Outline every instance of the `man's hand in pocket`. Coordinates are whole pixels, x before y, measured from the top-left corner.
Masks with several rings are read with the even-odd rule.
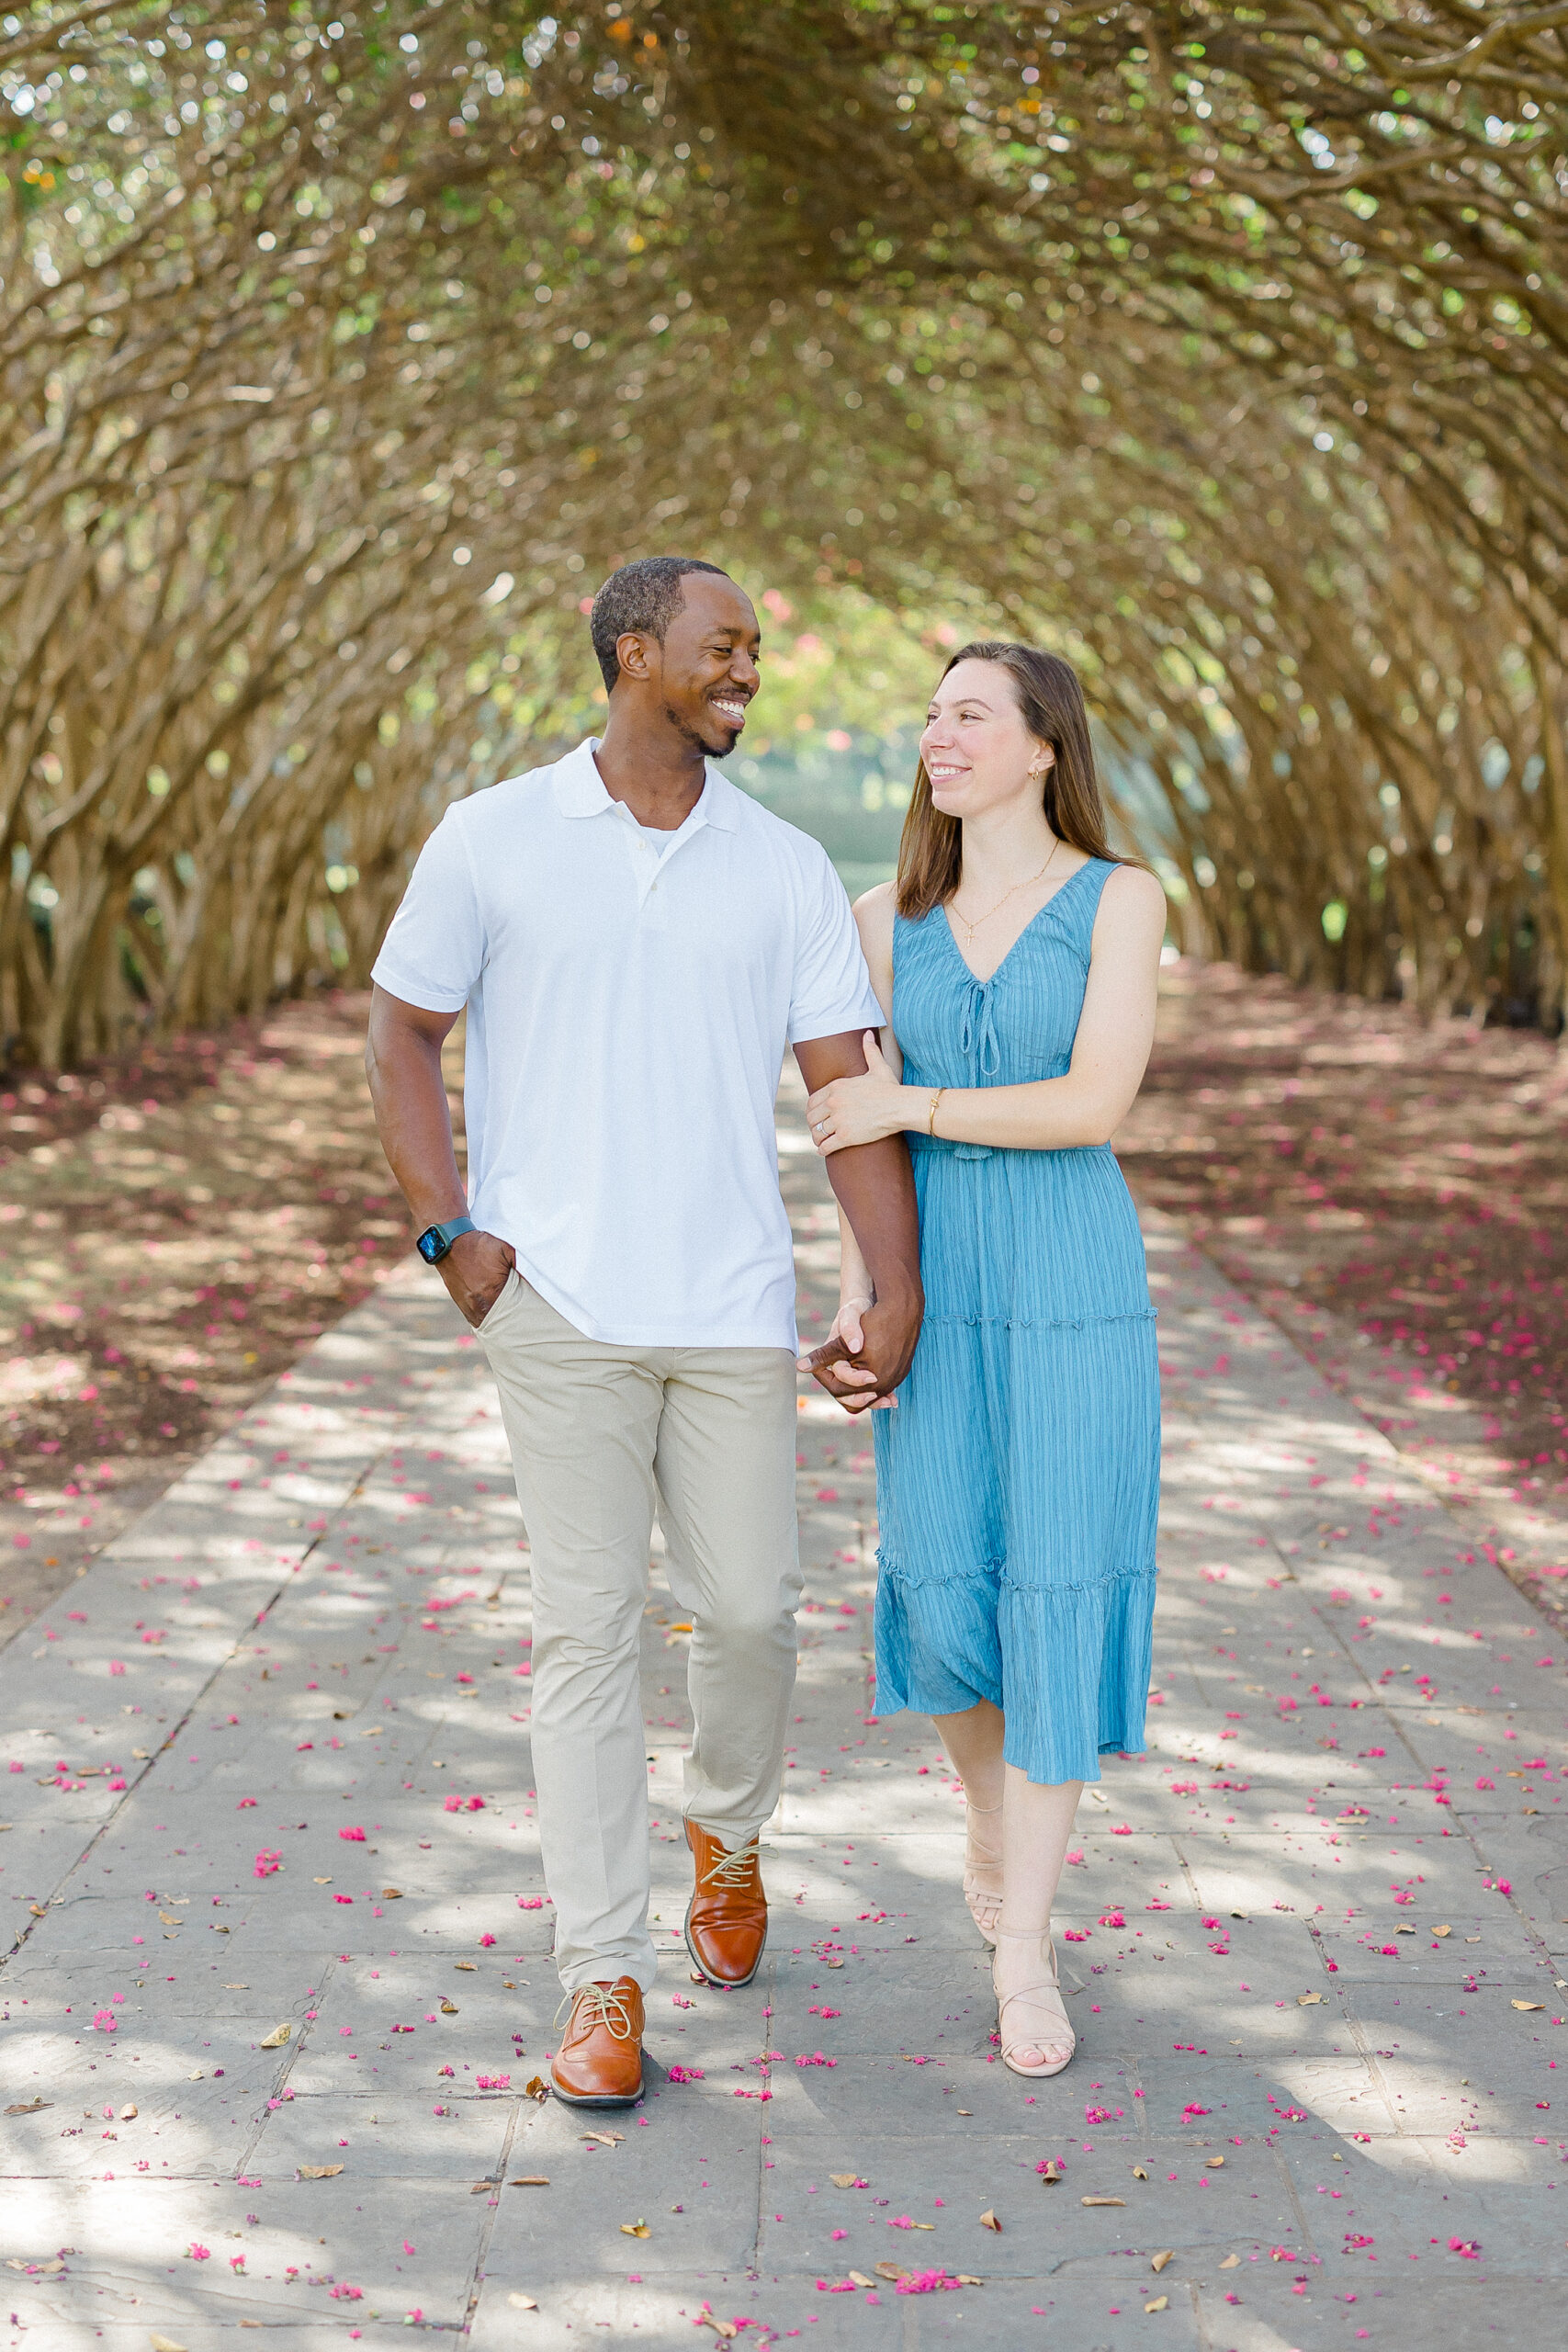
[[[478,1230],[459,1236],[437,1267],[454,1301],[471,1327],[478,1329],[498,1299],[515,1265],[515,1252],[512,1246],[492,1234]]]

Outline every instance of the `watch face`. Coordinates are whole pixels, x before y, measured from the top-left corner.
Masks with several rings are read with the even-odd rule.
[[[433,1228],[419,1236],[416,1245],[417,1250],[427,1263],[437,1263],[446,1253],[446,1245],[440,1233]]]

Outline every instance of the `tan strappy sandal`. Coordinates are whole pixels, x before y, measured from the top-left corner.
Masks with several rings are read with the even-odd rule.
[[[1000,1838],[1001,1804],[990,1808],[980,1808],[966,1801],[966,1832],[963,1889],[964,1900],[979,1933],[987,1946],[994,1948],[997,1927],[1002,1905],[1002,1860]],[[997,1823],[997,1842],[992,1846],[976,1832],[977,1821]]]
[[[1010,1941],[1032,1941],[1038,1952],[1043,1945],[1050,1959],[1050,1977],[1021,1986],[1003,1997],[998,1994],[998,2031],[1003,2063],[1013,2072],[1025,2079],[1042,2079],[1058,2075],[1070,2064],[1076,2049],[1076,2039],[1060,1993],[1055,1950],[1048,1931],[1013,1930],[998,1923],[994,1932],[998,1949],[1002,1938]],[[1056,2049],[1066,2045],[1066,2054],[1055,2062],[1038,2066],[1018,2064],[1013,2054],[1021,2048]],[[1010,2026],[1009,2014],[1027,2003],[1036,2004],[1034,2030]],[[1048,2022],[1049,2030],[1041,2030],[1042,2021]],[[995,1962],[993,1959],[993,1986],[995,1990]]]

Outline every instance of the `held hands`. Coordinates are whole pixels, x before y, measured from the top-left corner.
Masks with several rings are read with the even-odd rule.
[[[919,1321],[919,1310],[910,1317],[863,1295],[843,1301],[826,1341],[797,1359],[797,1369],[811,1373],[824,1389],[853,1416],[871,1409],[889,1409],[897,1407],[896,1388],[907,1371]]]
[[[477,1329],[498,1299],[515,1264],[515,1252],[512,1246],[491,1234],[478,1230],[459,1236],[436,1267],[456,1304],[470,1326]]]
[[[867,1067],[865,1075],[839,1078],[811,1095],[807,1109],[812,1139],[824,1158],[835,1150],[869,1144],[902,1131],[906,1125],[908,1091],[897,1082],[883,1055],[875,1033],[867,1030],[863,1040]]]

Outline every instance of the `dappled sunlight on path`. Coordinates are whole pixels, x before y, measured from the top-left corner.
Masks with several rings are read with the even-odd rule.
[[[997,2063],[986,1962],[959,1894],[963,1802],[925,1722],[870,1715],[874,1501],[865,1435],[814,1391],[802,1396],[798,1453],[807,1586],[783,1804],[766,1847],[773,1933],[758,1980],[730,1996],[694,1983],[680,1936],[690,1869],[679,1829],[688,1631],[655,1549],[643,1645],[659,1983],[649,2003],[649,2100],[604,2127],[528,2094],[553,2042],[556,1989],[528,1758],[530,1618],[526,1554],[483,1362],[432,1275],[410,1266],[329,1334],[0,1660],[5,2084],[3,2204],[16,2343],[203,2346],[239,2323],[285,2328],[289,2341],[390,2343],[393,2326],[469,2328],[476,2345],[567,2351],[589,2328],[673,2348],[708,2315],[765,2343],[796,2330],[820,2346],[1124,2342],[1160,2297],[1184,2344],[1287,2347],[1477,2335],[1501,2293],[1523,2324],[1561,2290],[1564,1917],[1564,1658],[1450,1506],[1157,1211],[1147,1226],[1165,1381],[1166,1493],[1150,1750],[1086,1792],[1056,1922],[1078,2057],[1062,2078],[1030,2086]],[[832,1290],[831,1210],[786,1086],[781,1169],[799,1241],[806,1329]]]
[[[1167,1210],[1426,1476],[1436,1491],[1483,1505],[1473,1527],[1478,1543],[1550,1616],[1568,1616],[1568,1057],[1538,1032],[1422,1021],[1413,1008],[1301,989],[1225,967],[1185,963],[1163,974],[1159,1041],[1143,1092],[1116,1144],[1139,1199]]]

